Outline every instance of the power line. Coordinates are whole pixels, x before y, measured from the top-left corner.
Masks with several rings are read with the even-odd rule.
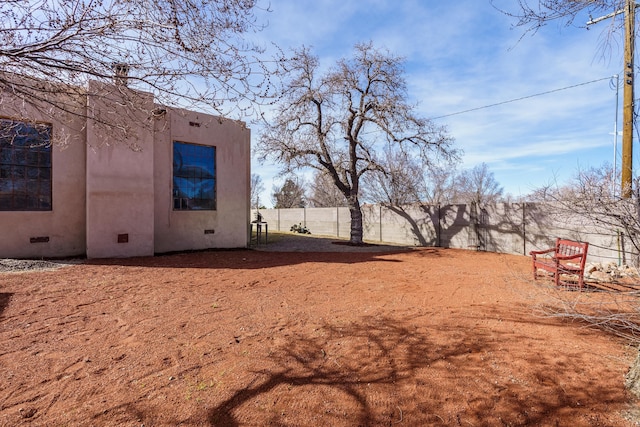
[[[429,120],[435,120],[448,117],[462,114],[493,107],[502,105],[527,99],[549,94],[574,88],[591,84],[605,80],[611,79],[613,76],[608,76],[606,77],[590,81],[569,86],[548,91],[530,95],[518,98],[478,107],[458,112],[435,117],[434,117]]]

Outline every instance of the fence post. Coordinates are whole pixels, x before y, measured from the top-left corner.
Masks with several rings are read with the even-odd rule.
[[[379,208],[379,241],[381,242],[383,241],[382,232],[383,227],[382,226],[382,205],[380,205]]]
[[[439,203],[437,206],[437,227],[436,232],[437,236],[436,241],[438,247],[441,247],[441,235],[442,231],[441,224],[441,206]]]
[[[523,250],[523,255],[526,255],[526,206],[527,206],[526,202],[522,202],[522,230]]]

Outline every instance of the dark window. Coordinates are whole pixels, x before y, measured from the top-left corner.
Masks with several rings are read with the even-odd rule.
[[[51,162],[51,125],[30,123],[6,119],[0,119],[0,211],[47,211],[52,209]]]
[[[198,145],[180,142],[173,142],[173,210],[216,210],[216,176],[215,147]]]

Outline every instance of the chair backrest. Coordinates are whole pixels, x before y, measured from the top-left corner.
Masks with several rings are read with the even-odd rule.
[[[588,248],[589,242],[579,242],[566,239],[557,238],[556,243],[556,254],[565,256],[582,255],[581,264],[584,265],[586,259]]]

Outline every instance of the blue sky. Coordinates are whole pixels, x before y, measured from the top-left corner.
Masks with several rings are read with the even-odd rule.
[[[524,28],[513,28],[514,20],[498,11],[486,0],[459,0],[452,2],[437,0],[271,0],[271,12],[257,16],[269,25],[259,36],[264,41],[271,41],[285,49],[304,45],[313,47],[323,66],[332,66],[338,58],[349,56],[355,43],[369,41],[406,58],[406,76],[411,100],[419,103],[417,112],[447,127],[457,147],[464,151],[462,169],[472,168],[484,161],[506,192],[518,198],[541,186],[554,182],[563,183],[580,169],[613,162],[616,92],[611,86],[610,77],[622,71],[622,46],[619,37],[614,38],[607,49],[603,49],[610,21],[601,22],[588,30],[553,22],[533,35],[524,33]],[[260,165],[255,159],[252,163],[253,172],[262,177],[266,190],[260,201],[270,207],[272,186],[283,183],[276,175],[279,169],[276,165]],[[553,93],[459,114],[464,111],[543,93]],[[498,2],[513,10],[517,3],[509,0]],[[585,16],[576,19],[576,25],[583,25],[589,18]],[[254,143],[259,134],[259,128],[252,128]],[[634,165],[639,154],[637,148],[634,153]],[[622,106],[622,85],[619,99]],[[618,158],[621,143],[618,138]]]

